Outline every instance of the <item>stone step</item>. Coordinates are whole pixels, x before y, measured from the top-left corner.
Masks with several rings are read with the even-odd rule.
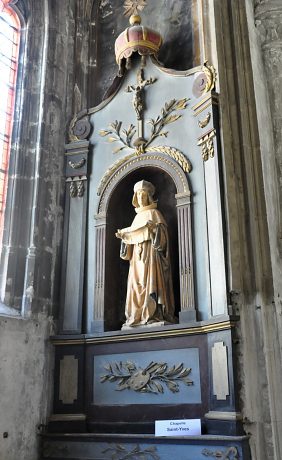
[[[42,449],[41,460],[45,460],[49,459],[56,460],[121,460],[205,460],[215,458],[229,460],[250,460],[250,456],[247,436],[236,437],[224,436],[214,436],[210,435],[182,437],[156,437],[152,435],[110,434],[42,434]]]

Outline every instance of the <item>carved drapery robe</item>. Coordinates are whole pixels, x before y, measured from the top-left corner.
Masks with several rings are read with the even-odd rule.
[[[144,325],[162,321],[174,322],[174,298],[170,263],[167,225],[162,215],[156,208],[156,202],[147,206],[136,208],[136,215],[131,226],[120,230],[122,240],[121,247],[121,258],[130,262],[128,278],[126,304],[125,309],[126,321],[125,326],[132,326]]]

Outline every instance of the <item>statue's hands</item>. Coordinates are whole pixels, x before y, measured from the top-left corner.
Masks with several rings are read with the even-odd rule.
[[[156,225],[153,221],[149,220],[146,224],[146,225],[151,232],[154,233],[155,233],[156,229]]]
[[[122,235],[120,229],[119,231],[119,228],[115,234],[116,237],[120,239],[122,239]]]

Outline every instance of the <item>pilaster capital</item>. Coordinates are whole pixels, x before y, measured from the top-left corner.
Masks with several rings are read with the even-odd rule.
[[[282,48],[282,4],[281,0],[255,0],[255,9],[254,13],[256,26],[260,34],[261,39],[263,48],[267,49],[270,48],[279,49],[277,48]]]

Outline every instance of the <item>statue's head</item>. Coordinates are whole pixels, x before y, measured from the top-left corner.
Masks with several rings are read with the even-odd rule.
[[[144,180],[137,182],[134,186],[134,193],[132,203],[135,208],[146,206],[153,203],[154,201],[153,196],[155,192],[155,188],[153,184],[145,180]]]

